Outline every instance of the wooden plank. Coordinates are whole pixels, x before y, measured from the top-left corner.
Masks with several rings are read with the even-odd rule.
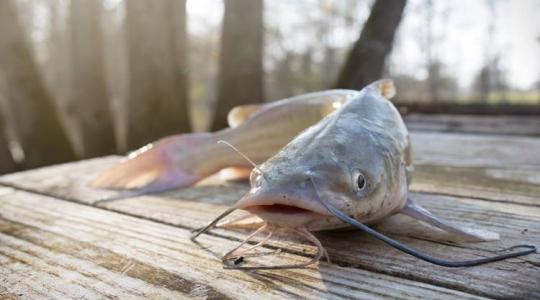
[[[86,203],[92,203],[98,200],[105,199],[117,195],[117,191],[90,188],[89,184],[99,173],[105,170],[114,164],[120,161],[120,156],[105,156],[107,157],[97,158],[69,163],[34,169],[6,175],[0,177],[0,184],[12,186],[22,189],[55,196],[74,201]]]
[[[98,202],[99,207],[145,217],[167,223],[188,228],[197,228],[204,225],[220,213],[235,203],[248,189],[247,185],[240,184],[223,187],[211,197],[204,197],[197,199],[186,197],[184,190],[173,191],[157,195],[151,195],[112,201]],[[449,211],[458,211],[462,209],[473,209],[477,215],[481,215],[483,210],[487,210],[486,215],[492,210],[502,211],[515,215],[540,217],[540,206],[526,206],[510,203],[496,203],[486,200],[447,196],[438,194],[412,193],[411,197],[420,198],[423,205],[436,210],[440,209],[440,205],[445,204],[444,208],[448,206]],[[476,223],[471,219],[470,223]]]
[[[434,285],[353,268],[321,263],[318,267],[295,270],[285,270],[250,272],[224,270],[215,255],[233,247],[234,241],[206,234],[200,241],[209,247],[205,250],[189,241],[189,234],[187,230],[30,193],[4,190],[0,202],[0,271],[2,275],[0,282],[0,291],[10,296],[29,298],[101,298],[105,297],[138,298],[181,298],[186,297],[220,299],[233,298],[351,298],[402,298],[407,299],[430,298],[444,299],[463,298],[471,299],[477,296]],[[287,253],[272,259],[272,263],[289,263],[307,259],[302,256]]]
[[[425,133],[412,133],[415,164],[417,171],[414,175],[412,190],[427,192],[437,192],[472,197],[477,197],[499,201],[515,201],[527,204],[538,204],[538,174],[540,167],[540,139],[519,137],[465,135]],[[102,190],[90,188],[88,184],[95,176],[120,160],[118,156],[105,157],[0,176],[0,184],[6,185],[80,202],[91,203],[118,195],[116,191]],[[217,188],[206,187],[202,188],[188,188],[183,191],[185,197],[196,199],[202,197],[212,198]]]
[[[415,132],[411,132],[411,137],[413,152],[413,160],[415,165],[431,164],[457,166],[485,166],[498,167],[521,168],[540,167],[540,139],[532,137],[520,137],[492,135],[459,134],[453,133]]]
[[[411,187],[411,191],[434,193],[459,196],[485,199],[508,202],[519,203],[534,206],[540,206],[540,168],[523,168],[489,167],[451,166],[423,164],[416,166]]]
[[[355,266],[378,272],[454,288],[472,293],[496,298],[511,297],[540,296],[540,287],[536,284],[540,278],[540,256],[534,255],[478,267],[462,269],[447,269],[424,263],[377,242],[363,234],[356,232],[329,232],[317,234],[327,248],[334,262],[340,265]],[[486,243],[467,244],[449,247],[446,242],[449,236],[439,231],[434,231],[422,224],[403,216],[393,217],[378,226],[382,231],[395,235],[401,240],[417,248],[422,249],[439,256],[455,259],[492,255],[501,249],[518,244],[528,243],[540,246],[540,208],[503,203],[493,206],[493,202],[413,193],[420,203],[437,214],[452,222],[467,224],[499,232],[502,240]],[[228,206],[211,203],[197,202],[176,198],[173,192],[166,195],[142,197],[99,204],[110,209],[188,228],[196,228],[205,224],[224,210]],[[288,243],[272,242],[274,247],[286,247],[294,253],[304,253],[306,249]],[[245,234],[229,230],[215,230],[214,233],[226,237],[239,239]],[[229,201],[224,188],[219,198],[225,202]],[[313,247],[309,253],[313,253]]]
[[[494,249],[511,246],[516,243],[521,242],[537,243],[538,241],[530,230],[538,229],[537,223],[540,219],[540,207],[531,207],[508,203],[495,203],[481,200],[432,194],[412,193],[411,197],[417,199],[420,204],[448,220],[463,224],[468,224],[493,230],[498,232],[504,237],[498,242],[474,245],[489,245]],[[221,189],[220,195],[215,195],[211,201],[202,200],[185,199],[181,191],[152,196],[146,196],[97,204],[101,207],[166,223],[192,229],[202,227],[220,213],[232,205],[236,200],[236,195],[242,190],[247,188],[240,186],[231,186]],[[426,234],[439,234],[439,231],[425,231],[429,228],[418,226],[417,222],[409,220],[404,223],[406,233],[399,231],[401,228],[394,229],[384,223],[378,225],[392,233],[417,237]],[[540,259],[533,255],[531,260]],[[387,223],[393,226],[393,220]],[[406,227],[410,224],[413,228]],[[442,240],[447,237],[443,235]]]
[[[16,295],[26,299],[39,298],[55,299],[64,298],[94,299],[107,297],[112,298],[188,298],[188,294],[156,286],[141,280],[135,276],[130,277],[128,272],[133,270],[134,262],[121,257],[99,249],[101,256],[109,259],[120,258],[118,265],[105,268],[98,263],[91,262],[74,252],[67,253],[71,250],[80,250],[84,248],[58,251],[50,249],[52,243],[58,243],[56,247],[70,247],[74,241],[64,237],[52,235],[33,227],[24,226],[17,223],[0,220],[0,255],[1,263],[0,274],[3,279],[0,284],[7,294]],[[77,242],[76,247],[84,247],[85,252],[97,250],[90,245]],[[10,231],[20,231],[14,236],[10,235]],[[144,265],[139,264],[138,269],[144,269]],[[149,273],[156,270],[152,268],[148,268]],[[170,279],[177,279],[169,275]]]
[[[513,115],[497,116],[461,115],[437,114],[421,114],[413,113],[404,116],[404,120],[409,130],[414,131],[426,131],[445,132],[486,134],[509,135],[540,136],[540,116],[517,116]]]
[[[402,102],[394,102],[394,103],[403,116],[409,113],[438,114],[452,114],[456,115],[460,114],[473,115],[477,116],[482,115],[507,115],[530,116],[540,116],[540,105],[536,104],[495,103],[484,103],[486,101],[461,103],[455,102],[438,103],[432,102],[413,102],[406,101]]]

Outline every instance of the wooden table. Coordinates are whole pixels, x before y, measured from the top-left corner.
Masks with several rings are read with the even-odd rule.
[[[0,298],[114,298],[266,298],[470,298],[527,299],[540,298],[540,253],[477,267],[450,269],[436,266],[417,260],[357,231],[326,232],[317,234],[332,258],[332,264],[324,262],[306,269],[248,272],[223,269],[218,257],[236,245],[248,232],[220,229],[199,238],[204,249],[189,240],[190,230],[202,226],[236,201],[248,189],[246,184],[210,184],[154,195],[111,201],[103,201],[116,193],[112,191],[93,190],[87,186],[89,180],[120,158],[111,156],[0,176]],[[412,137],[417,167],[411,193],[421,204],[449,221],[464,224],[473,224],[502,234],[500,241],[471,244],[449,244],[444,235],[404,216],[394,216],[376,227],[412,246],[442,257],[457,259],[491,256],[503,248],[522,243],[540,245],[540,138],[511,136],[413,132]],[[269,249],[283,247],[283,253],[271,263],[307,261],[315,251],[314,246],[279,239],[268,244]]]

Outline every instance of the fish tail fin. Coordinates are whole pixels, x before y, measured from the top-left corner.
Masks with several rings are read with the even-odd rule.
[[[408,198],[405,206],[401,212],[402,213],[408,216],[421,221],[458,236],[463,240],[473,242],[480,242],[498,240],[500,235],[498,233],[476,228],[462,227],[448,223],[438,218],[426,209],[421,206],[411,199]]]
[[[114,189],[135,189],[139,190],[138,194],[146,194],[163,191],[175,188],[189,186],[202,179],[205,174],[197,174],[195,169],[198,163],[196,159],[191,159],[194,153],[200,154],[200,151],[205,151],[206,147],[200,147],[205,144],[216,143],[213,135],[209,133],[196,133],[194,134],[187,134],[175,135],[164,138],[155,143],[143,147],[129,154],[126,160],[119,163],[101,174],[91,182],[91,187]],[[185,164],[179,164],[178,161],[185,161]],[[198,148],[197,152],[193,151]]]

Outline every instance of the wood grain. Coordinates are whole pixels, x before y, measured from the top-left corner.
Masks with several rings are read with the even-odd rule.
[[[450,166],[463,166],[476,167],[483,166],[498,167],[521,168],[540,167],[540,139],[531,137],[522,137],[498,135],[480,135],[459,133],[411,132],[411,139],[413,151],[413,160],[415,165],[432,164]]]
[[[488,167],[454,166],[430,164],[416,165],[412,183],[410,190],[418,192],[434,193],[475,198],[523,204],[533,206],[540,206],[540,168],[520,168],[498,167]]]
[[[540,136],[540,118],[538,115],[534,116],[523,116],[501,115],[497,116],[468,115],[436,114],[423,114],[411,113],[403,116],[405,122],[408,129],[412,131],[426,131],[483,134],[508,135]]]
[[[415,166],[418,171],[414,173],[412,191],[434,192],[501,201],[514,201],[526,204],[538,205],[538,198],[540,163],[540,139],[521,137],[464,135],[415,132],[411,134],[413,145]],[[89,182],[103,171],[121,159],[117,156],[109,156],[103,158],[99,158],[0,176],[0,184],[6,185],[84,203],[92,203],[120,195],[117,191],[94,189],[88,186]],[[184,196],[195,199],[202,197],[211,199],[219,190],[220,183],[210,182],[211,187],[183,189]]]
[[[316,267],[303,270],[252,272],[227,271],[222,269],[218,257],[235,246],[250,231],[217,229],[201,238],[201,244],[210,248],[205,250],[188,241],[189,231],[204,225],[241,197],[249,189],[246,183],[225,183],[209,179],[201,185],[150,196],[131,197],[121,200],[106,201],[119,192],[92,189],[87,185],[98,173],[119,161],[119,157],[112,156],[0,176],[0,185],[12,187],[0,189],[0,298],[203,298],[241,298],[262,296],[272,298],[464,298],[484,297],[500,299],[521,299],[540,298],[540,254],[472,268],[448,269],[427,264],[391,248],[357,231],[325,232],[317,234],[333,260],[333,264],[321,263]],[[487,243],[453,244],[454,237],[404,216],[395,216],[377,225],[378,229],[414,247],[444,258],[460,259],[495,255],[500,249],[523,243],[540,245],[540,139],[512,136],[413,132],[412,136],[416,168],[411,193],[422,205],[451,222],[480,227],[501,233],[501,240]],[[306,261],[315,253],[315,248],[289,236],[280,235],[266,246],[266,250],[283,249],[282,255],[272,259],[260,258],[263,263],[277,264]]]
[[[0,252],[1,292],[10,296],[25,298],[100,298],[108,297],[151,298],[208,298],[212,299],[265,297],[269,299],[280,298],[400,298],[409,299],[428,298],[451,299],[456,297],[470,299],[480,297],[439,286],[364,270],[321,263],[318,267],[296,270],[248,272],[224,270],[215,255],[233,247],[235,241],[208,235],[201,238],[202,243],[209,246],[206,251],[189,241],[189,232],[186,230],[94,208],[25,192],[12,191],[0,197]],[[274,264],[307,260],[303,256],[287,253],[271,260]]]
[[[322,242],[327,248],[334,262],[340,265],[360,267],[382,273],[455,288],[477,294],[496,298],[502,295],[516,297],[519,291],[526,291],[540,297],[540,289],[536,283],[540,278],[540,257],[536,255],[473,268],[454,270],[438,267],[425,263],[401,253],[358,232],[351,232],[328,232],[318,234]],[[449,246],[445,241],[453,237],[403,216],[392,217],[378,226],[380,230],[393,235],[413,246],[439,256],[457,260],[469,257],[495,255],[498,250],[518,244],[528,243],[540,246],[540,208],[533,208],[499,202],[498,207],[492,207],[492,203],[485,201],[413,193],[413,197],[430,210],[451,222],[495,231],[501,234],[501,240],[488,243],[465,244],[457,246]],[[109,209],[188,228],[196,228],[205,224],[226,209],[227,205],[218,205],[203,202],[196,202],[175,198],[174,193],[170,193],[168,197],[163,196],[148,196],[100,204]],[[240,240],[246,233],[224,230],[215,230],[214,233],[220,236]],[[296,245],[278,241],[270,244],[275,247],[285,247],[294,253],[302,253],[306,251]],[[229,201],[225,189],[220,196],[224,203]],[[315,250],[311,247],[310,254]]]
[[[55,196],[79,202],[88,203],[92,203],[98,200],[104,199],[118,195],[118,191],[91,188],[89,184],[97,175],[122,159],[118,156],[103,157],[35,169],[25,171],[6,175],[0,177],[0,184],[12,186],[22,189]]]

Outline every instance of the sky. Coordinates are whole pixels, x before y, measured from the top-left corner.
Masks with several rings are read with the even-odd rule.
[[[445,72],[455,75],[461,88],[469,86],[481,67],[486,63],[486,55],[501,54],[501,66],[507,73],[507,79],[511,86],[523,89],[529,89],[540,80],[540,0],[493,0],[495,9],[492,15],[487,7],[490,0],[452,0],[450,1],[433,1],[435,14],[432,28],[435,42],[433,48],[434,53],[443,63]],[[286,37],[284,43],[286,48],[301,51],[311,41],[320,42],[314,31],[304,25],[306,20],[316,18],[321,14],[320,3],[329,3],[345,9],[343,5],[353,5],[354,13],[358,16],[353,24],[332,23],[331,33],[324,41],[338,47],[348,47],[357,39],[361,26],[369,14],[369,7],[373,0],[360,1],[354,0],[298,0],[293,2],[284,0],[265,0],[265,23],[279,28],[280,32]],[[404,18],[400,26],[394,49],[390,58],[391,70],[398,73],[411,75],[419,79],[426,78],[426,57],[420,33],[425,30],[426,24],[422,8],[426,0],[408,0]],[[219,31],[223,12],[223,0],[187,0],[188,27],[191,34],[196,35]],[[32,38],[39,44],[46,40],[47,24],[43,22],[47,18],[45,6],[41,1],[41,6],[34,11]],[[494,14],[495,18],[493,39],[489,41],[487,32]],[[105,0],[105,7],[109,9],[120,4],[121,0]],[[267,45],[269,50],[276,49],[271,45]],[[20,0],[24,2],[31,0]]]
[[[508,82],[515,87],[525,89],[531,88],[540,78],[540,0],[495,0],[493,40],[489,42],[487,33],[492,17],[487,5],[489,0],[478,1],[453,0],[451,1],[434,1],[434,12],[433,30],[435,38],[434,53],[443,62],[446,72],[457,76],[460,87],[464,88],[468,86],[481,67],[486,63],[486,52],[490,55],[501,54],[501,67],[508,72]],[[399,30],[395,47],[391,59],[393,69],[401,73],[412,75],[420,79],[425,78],[426,56],[417,33],[425,29],[425,20],[422,16],[421,6],[426,0],[409,0],[406,9],[405,16]],[[276,22],[282,32],[287,33],[305,18],[311,17],[318,7],[318,1],[303,0],[293,3],[282,0],[266,0],[265,7],[280,13],[265,14],[266,22]],[[210,0],[188,0],[189,29],[192,34],[203,34],[208,31],[218,29],[223,13],[222,1]],[[346,46],[352,44],[360,32],[340,30],[340,24],[336,24],[331,42],[339,46]],[[301,48],[306,44],[300,35],[293,35],[286,41],[289,48]],[[365,1],[357,8],[359,22],[363,22],[367,16],[367,8],[372,1]]]
[[[527,89],[540,80],[540,0],[519,0],[515,1],[503,0],[495,1],[495,16],[493,41],[489,43],[487,34],[491,16],[486,5],[487,1],[477,1],[455,0],[452,1],[435,1],[435,9],[437,13],[433,25],[436,38],[435,52],[445,64],[447,72],[457,75],[461,87],[467,85],[486,61],[486,45],[493,44],[490,48],[491,54],[500,53],[502,68],[508,71],[508,80],[512,86]],[[415,30],[421,29],[423,19],[419,17],[414,18],[414,10],[423,1],[411,0],[408,5],[408,14],[404,19],[400,29],[398,44],[393,54],[393,59],[399,59],[399,72],[413,74],[421,78],[427,76],[422,68],[425,63],[425,57],[419,42],[414,37]],[[443,16],[446,9],[449,15],[446,19]]]

